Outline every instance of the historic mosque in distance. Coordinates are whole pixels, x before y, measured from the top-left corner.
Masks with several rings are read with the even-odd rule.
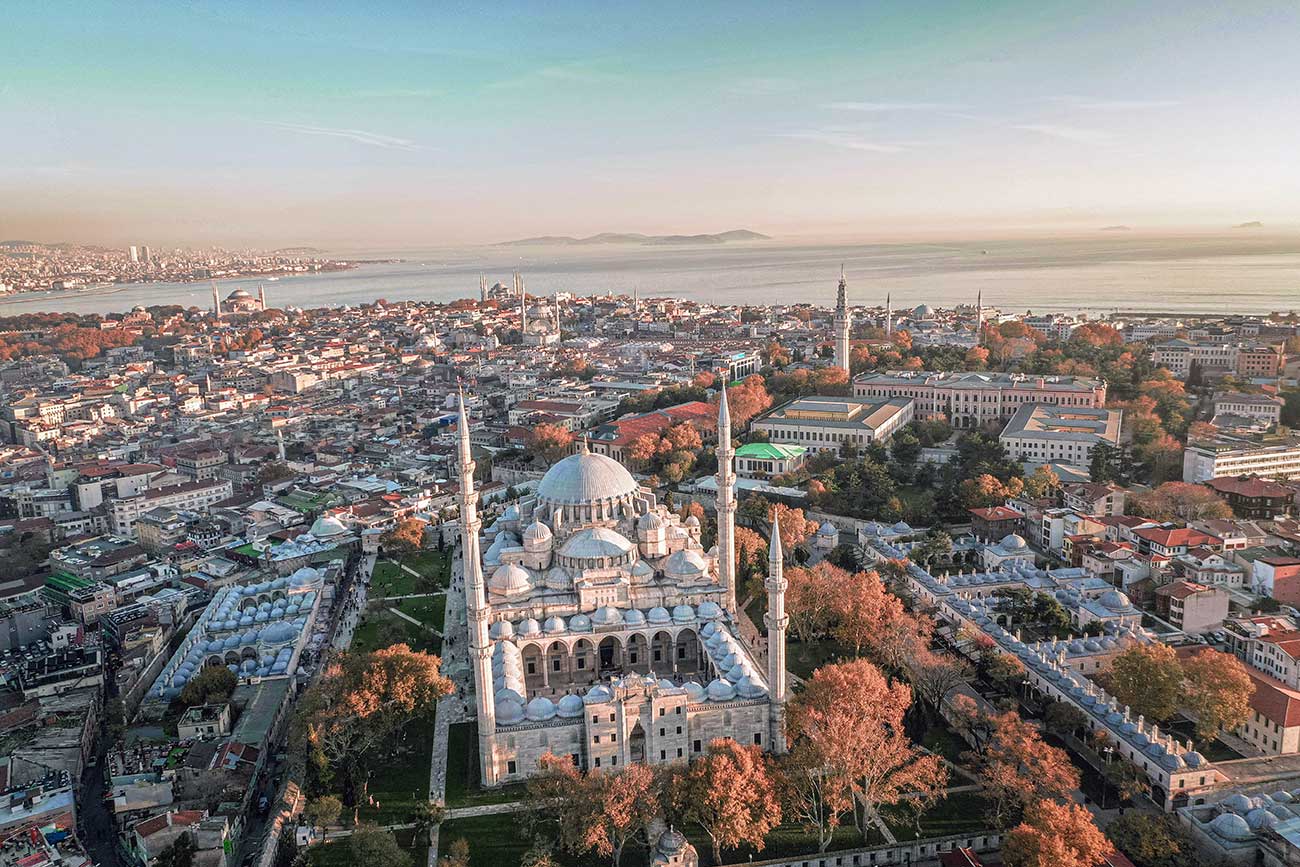
[[[718,545],[705,552],[697,519],[676,516],[618,462],[583,448],[550,467],[533,495],[512,506],[485,531],[478,516],[468,424],[462,396],[460,405],[459,454],[462,557],[471,660],[474,673],[482,779],[485,787],[523,779],[534,773],[543,754],[569,755],[580,768],[621,768],[631,762],[659,763],[691,759],[721,736],[778,753],[784,750],[785,653],[786,617],[779,533],[772,531],[765,650],[741,637],[737,619],[734,556],[735,482],[726,389],[719,403],[718,472]]]

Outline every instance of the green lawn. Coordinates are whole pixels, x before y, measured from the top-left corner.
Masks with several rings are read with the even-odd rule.
[[[955,764],[960,764],[959,759],[962,752],[966,751],[970,748],[963,739],[943,725],[928,727],[922,738],[922,745],[947,759]]]
[[[530,846],[530,842],[520,828],[516,816],[511,813],[451,820],[442,824],[439,830],[439,855],[446,854],[455,840],[462,838],[469,843],[470,867],[503,867],[520,864],[523,856]],[[564,855],[565,863],[569,863],[569,856]]]
[[[419,588],[420,579],[403,570],[397,564],[381,558],[376,564],[372,573],[372,581],[368,596],[374,598],[409,595],[425,591]]]
[[[477,722],[454,723],[449,727],[445,802],[447,807],[460,807],[509,802],[519,800],[524,796],[525,788],[523,784],[514,784],[492,789],[483,789],[480,785]]]
[[[445,589],[449,586],[451,571],[451,551],[424,550],[409,555],[403,560],[404,564],[422,575],[433,577],[439,586]]]
[[[393,607],[431,627],[441,631],[443,627],[446,599],[444,595],[399,600],[387,607]]]
[[[308,849],[308,864],[312,867],[353,867],[356,863],[348,839],[343,839],[315,845]],[[428,845],[412,846],[412,835],[409,830],[395,831],[397,841],[410,857],[412,867],[423,867],[428,861]]]
[[[441,653],[442,643],[441,638],[422,626],[411,623],[387,610],[388,604],[380,602],[369,606],[354,633],[351,649],[356,652],[366,652],[404,642],[414,649],[437,654]],[[425,622],[441,624],[445,601],[441,596],[424,600],[402,600],[403,603],[429,603],[422,608],[416,606],[409,611],[405,605],[393,605],[411,616]]]
[[[939,802],[923,815],[921,822],[921,836],[930,837],[977,832],[986,828],[988,824],[984,817],[988,806],[986,798],[980,792],[958,792]],[[881,815],[893,834],[900,840],[917,839],[916,826],[911,812],[903,808],[886,808],[880,810]]]
[[[802,678],[807,679],[814,670],[827,662],[833,661],[843,654],[843,648],[830,638],[808,642],[790,641],[787,646],[787,669]]]
[[[417,802],[427,802],[429,795],[429,783],[434,729],[433,714],[430,719],[410,724],[404,733],[404,740],[395,754],[376,762],[370,769],[368,791],[378,803],[378,808],[362,802],[359,812],[359,820],[382,825],[403,823],[411,820],[414,806]]]
[[[372,574],[371,597],[411,595],[445,589],[449,586],[451,570],[451,553],[428,550],[410,554],[401,560],[401,564],[415,571],[421,578],[408,572],[388,558],[381,557],[377,562]]]

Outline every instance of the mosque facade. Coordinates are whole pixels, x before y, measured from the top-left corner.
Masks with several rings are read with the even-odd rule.
[[[765,661],[738,628],[734,566],[735,479],[726,394],[719,404],[718,545],[705,551],[698,519],[672,514],[618,462],[585,448],[551,466],[534,494],[512,505],[485,531],[478,516],[468,420],[461,397],[459,453],[462,559],[471,662],[473,668],[482,782],[487,787],[528,778],[546,752],[569,757],[582,769],[621,768],[633,762],[662,763],[687,760],[702,753],[712,739],[726,737],[774,752],[784,752],[785,634],[783,559],[777,531],[771,543]]]

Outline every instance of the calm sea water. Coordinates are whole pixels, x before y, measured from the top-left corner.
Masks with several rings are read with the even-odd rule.
[[[879,305],[891,292],[895,310],[924,303],[940,308],[970,302],[982,291],[984,302],[1010,312],[1147,310],[1212,313],[1225,311],[1259,313],[1300,308],[1300,237],[1264,237],[1244,234],[1221,237],[1146,238],[1123,236],[1044,240],[862,245],[795,245],[776,242],[706,247],[486,247],[416,251],[341,251],[332,255],[362,258],[402,258],[401,262],[359,266],[354,270],[265,282],[270,305],[307,307],[352,304],[383,298],[443,301],[478,295],[478,273],[507,282],[512,269],[522,270],[529,292],[541,295],[563,290],[583,294],[640,291],[641,297],[670,296],[726,303],[833,303],[841,262],[845,265],[852,304]],[[97,290],[15,296],[0,300],[0,315],[34,311],[121,312],[137,305],[169,303],[210,307],[211,289],[207,283],[188,284],[143,284]],[[223,296],[239,286],[254,292],[257,280],[227,280],[220,283]]]

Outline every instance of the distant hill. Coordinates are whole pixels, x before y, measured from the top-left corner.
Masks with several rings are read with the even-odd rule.
[[[318,248],[309,246],[297,246],[293,247],[280,248],[271,252],[276,254],[287,255],[312,255],[324,252]]]
[[[770,240],[769,236],[744,229],[739,229],[715,234],[679,235],[648,235],[637,233],[602,233],[582,238],[567,236],[540,236],[503,242],[496,246],[526,246],[627,245],[673,245],[706,244]]]
[[[1239,229],[1249,229],[1262,228],[1264,224],[1260,221],[1250,221],[1238,224],[1232,228]]]
[[[1122,232],[1131,231],[1131,227],[1126,225],[1113,225],[1111,226],[1106,226],[1100,229],[1100,231],[1107,232]]]

